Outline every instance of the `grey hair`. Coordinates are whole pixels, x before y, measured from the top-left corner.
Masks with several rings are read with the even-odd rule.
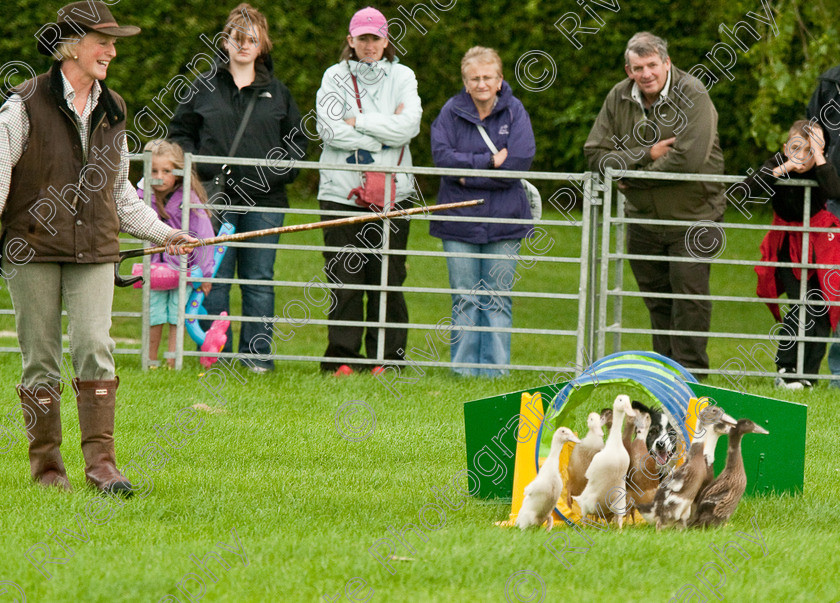
[[[645,57],[655,53],[664,61],[668,59],[667,42],[661,38],[648,32],[640,32],[632,36],[627,45],[624,55],[626,64],[629,65],[629,53],[632,52],[640,57]]]

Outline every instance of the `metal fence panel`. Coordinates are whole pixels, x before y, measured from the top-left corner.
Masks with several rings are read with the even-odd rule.
[[[600,358],[608,353],[606,344],[608,336],[612,335],[612,352],[622,349],[621,334],[702,335],[714,339],[757,340],[762,344],[773,340],[790,343],[796,341],[832,343],[838,341],[831,337],[806,337],[806,306],[838,306],[840,302],[806,300],[807,279],[800,279],[799,299],[766,299],[752,296],[711,295],[707,296],[692,296],[673,294],[644,293],[625,289],[623,281],[624,261],[632,259],[662,261],[663,256],[635,255],[624,252],[626,224],[650,224],[692,227],[697,223],[684,221],[631,219],[624,216],[624,196],[618,191],[617,202],[613,204],[612,184],[619,178],[639,178],[664,180],[736,183],[743,181],[743,177],[699,174],[658,173],[642,171],[620,171],[608,169],[605,178],[601,246],[599,256],[601,270],[598,295],[598,331],[596,337],[596,355]],[[788,303],[798,306],[798,331],[796,336],[771,337],[768,333],[711,331],[707,333],[672,330],[655,330],[651,328],[630,328],[624,326],[623,298],[642,298],[646,297],[707,299],[713,302],[736,302],[742,304]],[[740,260],[724,255],[706,258],[690,258],[668,257],[670,262],[710,263],[737,266],[764,266],[787,267],[811,270],[819,268],[832,269],[837,267],[811,261],[795,262],[768,262],[756,260]],[[810,227],[811,189],[819,183],[808,180],[796,180],[779,184],[805,187],[803,215],[803,225],[799,227],[773,226],[772,230],[782,230],[802,233],[801,258],[808,258],[810,232],[836,232],[838,229]],[[721,222],[717,224],[722,230],[756,230],[764,232],[772,229],[770,224],[745,224]],[[804,373],[804,346],[799,346],[797,352],[797,369],[789,375],[796,378],[815,379],[829,376]],[[750,354],[751,363],[761,370],[739,371],[742,376],[775,376],[775,368],[767,370],[757,364]],[[716,369],[713,362],[708,370],[692,370],[699,374],[717,374],[729,377],[731,372],[725,368],[728,360]],[[608,302],[613,304],[612,322],[608,324]]]

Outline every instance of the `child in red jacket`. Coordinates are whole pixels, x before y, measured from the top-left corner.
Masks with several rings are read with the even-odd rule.
[[[791,127],[788,140],[784,146],[784,158],[779,152],[744,182],[753,194],[770,193],[774,211],[773,226],[803,226],[805,186],[779,186],[777,182],[792,179],[815,179],[820,185],[811,189],[810,217],[809,226],[817,228],[840,227],[840,220],[825,209],[827,198],[840,198],[840,177],[832,164],[825,160],[823,132],[818,125],[812,125],[806,120],[797,120]],[[840,241],[834,233],[809,232],[807,260],[802,258],[802,232],[770,230],[761,244],[762,260],[783,262],[839,265],[840,261]],[[811,380],[791,378],[784,375],[796,372],[798,346],[804,345],[804,374],[818,374],[826,348],[825,342],[796,342],[780,341],[775,360],[779,374],[775,382],[777,387],[797,390],[812,386]],[[755,268],[758,275],[758,296],[778,298],[783,292],[792,300],[801,300],[801,268],[760,266]],[[840,307],[806,304],[805,337],[828,337],[840,317]],[[836,288],[828,285],[830,268],[808,269],[806,299],[818,302],[839,300]],[[782,320],[784,335],[793,336],[798,335],[799,309],[798,304],[787,312]],[[767,304],[778,321],[781,315],[777,304]]]

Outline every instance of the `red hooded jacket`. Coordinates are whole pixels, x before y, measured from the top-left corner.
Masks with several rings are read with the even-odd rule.
[[[824,298],[828,301],[835,302],[840,301],[840,229],[837,233],[809,232],[809,254],[808,263],[833,265],[837,268],[817,268],[816,272]],[[791,232],[771,229],[762,241],[760,248],[762,261],[778,261],[778,255],[786,238],[792,263],[801,263],[802,232]],[[755,270],[758,275],[757,293],[759,297],[770,298],[779,298],[783,292],[776,275],[776,266],[756,266]],[[810,226],[817,228],[840,228],[840,220],[827,210],[821,210],[810,219]],[[829,306],[829,315],[832,331],[836,328],[840,314],[840,306]],[[771,226],[802,226],[802,222],[787,222],[774,213],[774,218]],[[782,321],[778,304],[768,303],[768,307],[777,321]],[[801,268],[792,268],[795,278],[800,279]],[[814,272],[813,268],[808,275],[810,279]]]

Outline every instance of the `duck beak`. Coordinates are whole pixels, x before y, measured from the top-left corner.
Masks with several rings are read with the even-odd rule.
[[[753,430],[753,433],[767,435],[769,435],[769,431],[768,431],[760,426],[756,425],[755,426]]]
[[[573,435],[569,440],[570,442],[579,443],[581,442],[580,438],[576,436]]]
[[[732,417],[728,414],[724,413],[719,421],[729,424],[730,426],[734,426],[737,425],[737,421]]]

